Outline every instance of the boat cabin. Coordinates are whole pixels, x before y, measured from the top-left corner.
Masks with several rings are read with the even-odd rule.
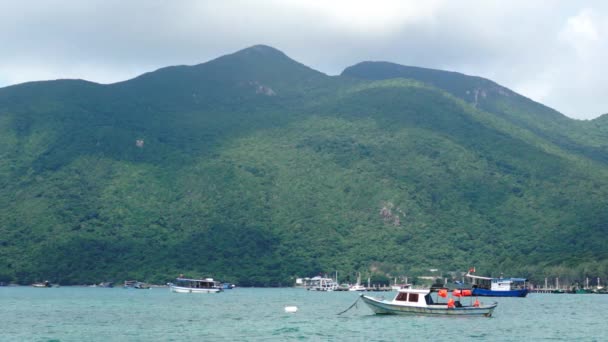
[[[427,305],[433,302],[431,295],[429,290],[423,289],[417,290],[419,289],[411,289],[403,289],[398,292],[394,299],[394,302],[401,302],[402,304],[419,305]]]
[[[197,279],[181,278],[177,278],[175,285],[181,287],[197,289],[204,289],[221,288],[221,283],[218,281],[214,281],[214,278]]]
[[[472,294],[470,289],[456,289],[450,292],[448,288],[436,288],[434,287],[430,289],[416,289],[408,288],[399,290],[399,291],[393,300],[393,303],[406,306],[417,306],[421,307],[445,305],[456,307],[464,306],[461,303],[461,297],[470,297]]]

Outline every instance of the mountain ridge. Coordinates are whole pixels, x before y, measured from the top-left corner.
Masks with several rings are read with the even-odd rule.
[[[403,275],[424,275],[430,266],[446,271],[465,270],[472,264],[488,275],[510,272],[533,279],[559,275],[564,280],[608,275],[608,258],[606,254],[608,169],[602,161],[606,139],[599,127],[589,131],[587,124],[536,111],[544,108],[525,101],[509,102],[490,96],[475,104],[459,82],[449,83],[455,95],[438,82],[423,82],[420,78],[454,77],[438,71],[417,70],[417,76],[388,73],[376,81],[350,75],[331,77],[308,68],[272,48],[257,45],[205,63],[152,72],[127,81],[106,85],[76,81],[54,81],[0,89],[0,261],[0,281],[31,282],[45,279],[70,285],[131,278],[163,283],[180,273],[204,274],[245,285],[274,286],[290,284],[294,278],[338,270],[347,280],[356,270],[378,279]],[[534,119],[542,118],[549,128],[540,127],[525,115],[530,110]],[[556,135],[555,127],[565,129],[570,146]]]

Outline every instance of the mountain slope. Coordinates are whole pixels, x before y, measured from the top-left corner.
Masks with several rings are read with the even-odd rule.
[[[68,284],[134,278],[162,283],[178,274],[207,275],[245,285],[288,285],[296,277],[336,271],[347,277],[357,270],[378,277],[424,274],[429,267],[460,271],[473,264],[487,273],[511,272],[538,279],[558,274],[561,279],[608,275],[608,257],[606,253],[608,168],[596,159],[564,146],[505,114],[472,102],[441,85],[453,75],[435,71],[426,79],[371,80],[349,77],[329,77],[297,63],[273,48],[257,46],[195,66],[168,67],[119,84],[103,85],[74,80],[31,83],[0,89],[0,261],[0,281],[30,282],[45,279]],[[546,120],[561,120],[558,113]]]
[[[606,135],[598,140],[594,137],[602,133],[593,127],[569,118],[550,108],[522,96],[504,87],[484,78],[465,75],[460,73],[406,66],[385,62],[363,62],[347,68],[343,71],[342,76],[373,80],[379,80],[395,78],[404,78],[417,80],[429,84],[446,91],[482,110],[494,113],[514,124],[530,131],[559,146],[564,149],[604,163],[608,163],[608,147],[597,143],[604,139]]]

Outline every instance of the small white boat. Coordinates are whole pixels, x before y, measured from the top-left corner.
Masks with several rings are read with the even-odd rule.
[[[349,291],[353,292],[356,291],[365,291],[367,290],[366,287],[360,284],[356,284],[351,286],[350,285]]]
[[[425,315],[458,316],[481,316],[490,317],[497,305],[496,301],[488,305],[480,303],[477,299],[469,305],[463,305],[460,300],[463,293],[470,295],[470,290],[463,290],[457,293],[456,292],[448,298],[448,293],[447,289],[408,289],[400,289],[392,300],[379,299],[361,294],[361,299],[377,314]],[[457,300],[452,297],[458,295]]]
[[[361,285],[361,275],[362,274],[358,273],[357,282],[355,285],[351,285],[349,288],[349,291],[354,292],[358,292],[365,291],[367,290],[365,286]]]
[[[52,284],[48,281],[43,281],[45,282],[37,283],[32,284],[33,287],[40,288],[48,288],[52,287]]]
[[[180,293],[218,293],[222,291],[222,286],[219,281],[215,281],[211,278],[198,279],[182,278],[177,278],[175,283],[171,283],[169,284],[171,292]]]
[[[409,288],[411,287],[411,284],[395,284],[391,286],[391,290],[396,291],[400,291],[398,290]]]

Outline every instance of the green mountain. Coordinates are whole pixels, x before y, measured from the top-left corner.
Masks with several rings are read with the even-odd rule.
[[[268,46],[254,46],[203,64],[163,68],[128,81],[105,86],[76,79],[27,83],[0,89],[0,280],[26,283],[46,279],[67,285],[134,278],[162,283],[180,274],[205,275],[245,285],[290,285],[295,277],[337,272],[351,278],[356,270],[380,278],[427,273],[428,269],[465,270],[472,265],[485,274],[511,273],[536,279],[552,276],[574,279],[608,275],[608,251],[604,248],[608,229],[608,165],[606,116],[587,122],[573,120],[487,80],[450,72],[367,62],[346,69],[341,76],[331,77],[310,69]]]
[[[342,75],[358,78],[373,80],[380,80],[396,78],[405,78],[417,80],[441,89],[465,101],[478,109],[492,113],[515,125],[530,131],[535,134],[565,150],[573,152],[604,163],[608,163],[608,147],[606,143],[608,136],[597,131],[594,126],[584,122],[568,118],[555,110],[533,101],[489,80],[479,77],[470,76],[455,72],[451,72],[399,65],[386,62],[363,62],[344,70]]]

